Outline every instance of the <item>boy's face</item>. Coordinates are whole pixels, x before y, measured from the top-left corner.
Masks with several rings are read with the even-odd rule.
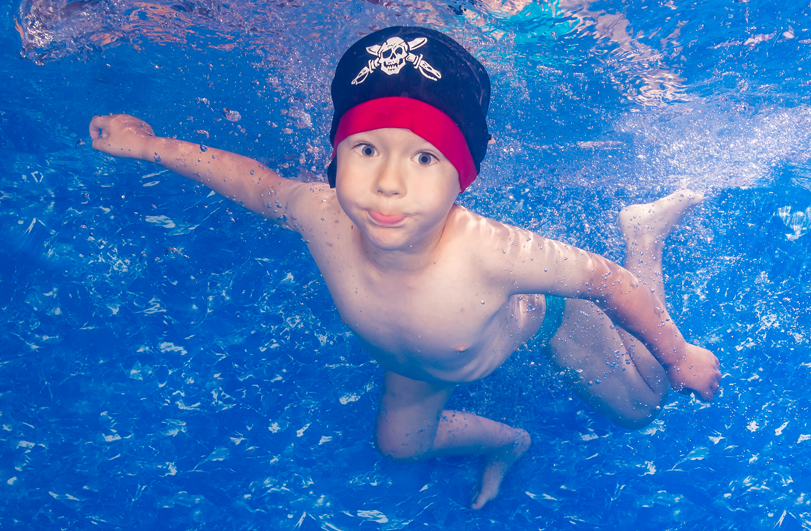
[[[460,190],[457,171],[436,147],[407,129],[386,128],[369,131],[348,136],[337,147],[338,165],[336,183],[337,198],[344,211],[373,245],[382,250],[416,252],[431,245],[441,236],[447,216]]]

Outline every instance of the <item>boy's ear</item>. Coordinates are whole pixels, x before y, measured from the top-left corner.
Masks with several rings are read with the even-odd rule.
[[[337,157],[334,157],[331,161],[327,169],[327,175],[330,188],[335,188],[336,184],[337,168]]]

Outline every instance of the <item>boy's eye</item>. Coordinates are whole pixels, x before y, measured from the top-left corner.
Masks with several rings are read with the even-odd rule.
[[[423,166],[427,166],[431,164],[438,159],[433,155],[429,153],[425,152],[421,152],[416,155],[415,159],[417,163]]]
[[[371,157],[375,155],[376,151],[374,147],[368,144],[361,144],[355,148],[362,156],[367,157]]]

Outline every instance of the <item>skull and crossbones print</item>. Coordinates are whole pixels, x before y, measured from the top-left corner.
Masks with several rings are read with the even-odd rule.
[[[369,60],[367,65],[361,70],[350,84],[356,85],[364,82],[368,76],[378,68],[388,75],[397,75],[406,63],[410,63],[425,77],[435,81],[441,78],[441,73],[424,60],[422,54],[418,55],[410,52],[423,46],[428,41],[423,36],[407,42],[398,37],[391,37],[382,44],[366,47],[368,53],[377,57]]]

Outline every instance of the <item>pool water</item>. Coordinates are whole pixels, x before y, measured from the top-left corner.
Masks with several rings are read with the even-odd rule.
[[[811,160],[811,8],[807,2],[638,0],[370,2],[61,1],[9,1],[2,4],[0,111],[0,529],[384,529],[811,529],[811,311]],[[617,213],[626,204],[654,199],[684,185],[708,195],[670,238],[663,258],[670,311],[690,340],[713,350],[723,363],[723,394],[711,405],[676,393],[653,425],[633,433],[613,426],[572,396],[537,355],[523,347],[491,377],[458,390],[449,404],[527,429],[535,443],[505,481],[500,498],[479,513],[467,509],[479,468],[475,459],[447,458],[414,465],[388,463],[373,450],[372,429],[382,374],[341,321],[302,240],[196,185],[150,164],[114,159],[90,150],[86,124],[95,113],[126,112],[146,119],[159,132],[253,156],[291,179],[323,180],[328,157],[329,81],[341,52],[361,35],[394,24],[423,24],[456,37],[488,67],[494,84],[489,124],[495,137],[478,180],[459,200],[479,213],[622,260]]]

